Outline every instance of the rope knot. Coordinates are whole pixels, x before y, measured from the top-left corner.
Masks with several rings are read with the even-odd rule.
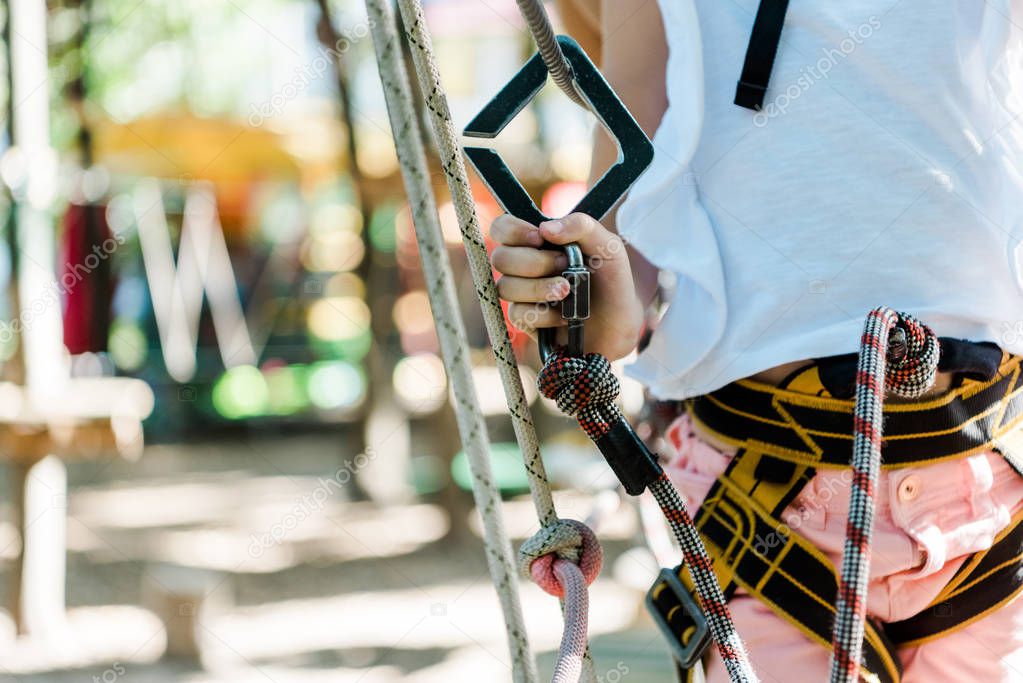
[[[886,389],[904,398],[916,398],[922,396],[933,386],[937,374],[940,352],[940,345],[937,337],[931,329],[909,314],[888,311],[888,322],[890,326],[885,379]]]
[[[577,417],[586,411],[612,404],[619,394],[619,382],[612,370],[610,362],[601,354],[589,353],[582,357],[565,356],[564,350],[560,349],[551,356],[538,375],[537,384],[540,391],[544,396],[555,401],[559,409],[567,415]]]
[[[602,565],[602,549],[593,531],[584,522],[568,519],[558,519],[554,523],[544,527],[524,542],[519,551],[519,567],[522,575],[531,577],[546,593],[564,598],[565,589],[556,573],[556,562],[561,561],[577,564],[587,585],[591,584],[598,575]]]

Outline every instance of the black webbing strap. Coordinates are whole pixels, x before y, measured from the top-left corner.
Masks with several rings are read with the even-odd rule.
[[[703,430],[723,442],[742,448],[753,448],[785,461],[820,468],[847,469],[851,458],[853,425],[853,401],[805,394],[742,380],[690,402],[690,415]],[[959,458],[998,446],[1000,439],[1023,424],[1023,370],[1020,357],[1007,355],[995,378],[988,382],[969,381],[938,398],[911,404],[885,405],[885,437],[882,468],[889,469],[918,466]]]
[[[775,59],[788,6],[788,0],[761,0],[753,28],[741,77],[736,91],[735,104],[749,109],[758,110],[762,107]]]
[[[695,521],[714,561],[714,569],[727,596],[731,597],[737,588],[741,588],[823,647],[830,648],[838,581],[835,569],[826,557],[803,538],[783,525],[778,517],[815,472],[809,467],[796,468],[759,453],[740,451],[731,462],[727,471],[718,478],[697,514]],[[649,592],[648,604],[656,621],[663,624],[662,629],[685,645],[696,622],[679,601],[675,591],[660,580]],[[885,633],[868,621],[863,654],[863,666],[882,683],[897,683],[901,678],[900,664]],[[772,481],[759,478],[766,460],[786,470],[786,476]],[[678,568],[682,582],[689,586],[682,569]]]

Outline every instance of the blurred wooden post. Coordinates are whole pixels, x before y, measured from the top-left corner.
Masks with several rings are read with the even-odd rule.
[[[153,394],[140,380],[113,378],[71,378],[68,358],[63,345],[60,293],[53,268],[55,261],[55,232],[50,210],[55,200],[57,157],[49,142],[49,98],[46,23],[46,3],[35,0],[10,0],[8,7],[13,144],[8,161],[21,171],[13,192],[16,202],[14,273],[16,288],[13,322],[3,325],[0,332],[19,337],[18,373],[24,385],[0,381],[0,454],[12,462],[16,524],[21,536],[21,547],[11,575],[10,605],[19,633],[50,639],[63,636],[65,601],[67,475],[62,457],[89,457],[112,453],[139,455],[142,443],[141,422],[153,409]]]
[[[128,457],[138,457],[142,447],[141,421],[152,411],[153,395],[148,386],[140,380],[120,378],[83,378],[69,381],[59,401],[47,406],[44,414],[25,388],[6,382],[0,383],[0,454],[9,461],[12,474],[14,523],[21,536],[21,545],[10,575],[9,604],[19,634],[47,637],[60,634],[64,624],[65,592],[67,489],[66,467],[62,458],[92,458],[113,453]]]
[[[33,634],[56,633],[64,626],[65,610],[66,486],[66,468],[61,460],[53,456],[46,456],[39,461],[14,463],[13,470],[16,524],[21,533],[22,547],[13,569],[12,583],[16,588],[13,597],[13,614],[18,634]]]
[[[156,614],[165,625],[167,641],[164,657],[202,666],[205,636],[201,620],[226,611],[233,601],[233,591],[227,577],[223,573],[176,565],[165,564],[148,566],[143,587],[143,602],[147,609]]]
[[[46,19],[46,4],[37,0],[10,0],[9,6],[11,65],[12,141],[25,171],[17,215],[18,277],[20,341],[28,390],[45,401],[44,395],[59,395],[61,370],[64,365],[59,301],[54,283],[55,234],[48,211],[56,189],[56,155],[49,142],[49,98]],[[53,508],[53,500],[66,501],[66,471],[62,461],[43,453],[37,461],[20,461],[14,468],[22,546],[14,574],[21,578],[14,615],[19,633],[50,630],[63,620],[65,591],[65,510]]]
[[[362,428],[357,437],[360,442],[351,449],[358,453],[366,453],[373,449],[382,457],[373,457],[366,468],[357,470],[351,481],[349,496],[352,500],[371,499],[378,503],[391,504],[407,502],[413,495],[407,483],[409,468],[408,450],[399,437],[389,448],[382,445],[397,430],[407,431],[407,426],[398,426],[392,429],[389,425],[400,411],[394,400],[390,379],[395,363],[373,343],[365,359],[368,375],[366,403],[367,408],[361,421]],[[381,292],[376,285],[381,268],[374,263],[373,246],[368,235],[374,209],[367,183],[359,164],[356,126],[347,66],[342,56],[349,48],[352,41],[338,32],[329,0],[315,0],[321,15],[316,27],[317,37],[323,50],[331,57],[338,95],[339,114],[345,130],[345,148],[347,167],[362,217],[365,255],[355,272],[367,285],[368,291]],[[389,311],[379,311],[379,302],[386,297],[368,297],[373,321],[389,319]],[[381,439],[381,429],[387,430]],[[393,286],[390,282],[384,284],[389,288]]]

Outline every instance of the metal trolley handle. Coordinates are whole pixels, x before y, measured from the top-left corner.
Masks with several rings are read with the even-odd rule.
[[[576,88],[619,147],[618,159],[579,202],[570,213],[584,213],[599,220],[617,203],[653,160],[653,146],[638,124],[586,54],[573,39],[559,35],[557,39],[572,70]],[[463,134],[470,138],[495,138],[507,125],[537,94],[547,81],[548,72],[541,55],[537,52],[465,128]],[[518,180],[497,152],[490,148],[466,146],[464,151],[481,178],[507,213],[535,225],[550,219],[541,212]],[[584,350],[584,322],[590,315],[590,274],[581,250],[576,243],[563,246],[569,264],[563,275],[570,285],[570,292],[562,303],[562,317],[567,321],[568,331],[567,353],[580,357]],[[540,358],[545,362],[556,349],[556,331],[544,328],[539,335]]]

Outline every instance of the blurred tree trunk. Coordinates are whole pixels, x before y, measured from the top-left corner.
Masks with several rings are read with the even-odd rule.
[[[18,206],[11,187],[5,183],[1,183],[8,202],[8,212],[4,223],[6,247],[10,261],[10,270],[6,288],[9,319],[16,320],[20,317],[20,300],[17,274],[20,268],[20,264],[17,225]],[[5,99],[4,103],[6,144],[11,145],[15,136],[14,123],[13,74],[12,63],[10,2],[4,2],[3,37],[5,60]],[[3,364],[2,380],[20,384],[24,384],[25,374],[23,345],[17,340],[13,356]]]
[[[380,302],[390,298],[378,296],[375,286],[384,282],[375,263],[372,243],[368,237],[374,207],[359,163],[357,133],[348,76],[339,46],[343,38],[336,28],[329,0],[316,0],[321,13],[317,27],[317,36],[322,46],[332,57],[342,123],[345,129],[347,166],[362,216],[364,249],[364,258],[356,272],[367,285],[367,300],[373,321],[390,318],[390,310],[381,310]],[[389,487],[384,488],[380,495],[373,496],[374,488],[368,479],[385,471],[387,476],[405,478],[408,473],[408,454],[401,454],[371,442],[368,415],[363,420],[359,452],[375,449],[381,451],[381,459],[376,466],[360,470],[353,480],[353,497],[357,499],[375,498],[380,502],[398,502],[405,496],[386,493]],[[381,411],[389,414],[397,408],[393,396],[391,379],[394,363],[383,350],[383,346],[376,334],[365,360],[368,375],[366,404],[368,412]]]

